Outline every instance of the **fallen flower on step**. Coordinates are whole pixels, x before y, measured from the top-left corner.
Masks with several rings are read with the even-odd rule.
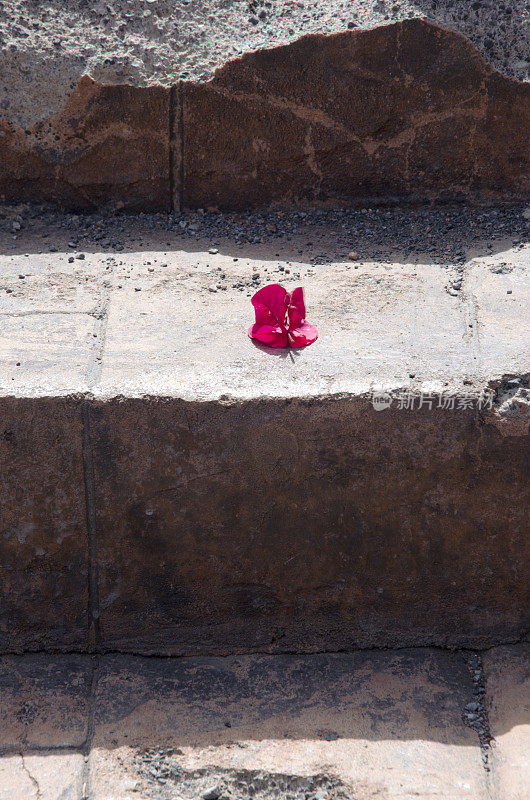
[[[280,284],[270,284],[256,292],[251,301],[255,311],[256,323],[247,331],[250,338],[255,339],[272,348],[300,348],[313,343],[318,337],[318,332],[316,328],[305,321],[305,307],[303,293],[301,286],[289,294]]]

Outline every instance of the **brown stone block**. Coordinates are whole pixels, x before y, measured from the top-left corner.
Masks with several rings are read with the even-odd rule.
[[[235,652],[252,649],[310,651],[314,649],[422,644],[479,645],[518,635],[527,623],[529,572],[527,538],[527,459],[519,437],[502,437],[494,425],[483,425],[474,412],[373,410],[368,400],[261,401],[229,405],[143,398],[98,403],[92,413],[99,557],[102,642],[108,647],[147,653]]]
[[[63,110],[51,119],[41,121],[24,131],[0,120],[0,194],[9,200],[55,200],[67,206],[89,209],[109,205],[141,210],[169,208],[169,89],[160,86],[142,87],[100,84],[84,75],[70,96]]]
[[[183,201],[184,207],[215,206],[242,209],[250,205],[347,202],[398,198],[416,199],[451,198],[475,200],[522,198],[530,194],[530,87],[495,73],[465,37],[415,18],[368,30],[350,31],[333,35],[311,35],[287,45],[247,54],[218,70],[213,80],[203,84],[182,83]]]
[[[80,404],[77,400],[65,398],[24,399],[3,396],[0,404],[0,653],[23,650],[84,648],[87,643],[87,541],[82,453]]]

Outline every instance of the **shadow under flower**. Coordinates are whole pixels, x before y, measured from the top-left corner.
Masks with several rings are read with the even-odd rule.
[[[282,348],[272,348],[254,339],[250,339],[251,343],[258,349],[270,355],[274,355],[282,359],[290,358],[293,364],[297,358],[300,354],[301,348],[294,349],[290,347]]]

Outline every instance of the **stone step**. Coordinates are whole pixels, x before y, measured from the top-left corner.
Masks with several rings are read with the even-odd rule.
[[[5,800],[129,800],[217,798],[221,800],[366,800],[381,797],[403,800],[418,796],[438,800],[525,800],[530,777],[527,756],[530,732],[528,698],[530,667],[530,646],[521,644],[477,654],[425,649],[327,654],[165,659],[110,655],[105,657],[31,655],[0,658],[0,799]]]
[[[183,235],[190,218],[84,218],[30,213],[18,239],[5,234],[0,262],[1,557],[0,652],[94,650],[160,654],[219,654],[254,651],[306,651],[415,645],[484,646],[516,640],[528,626],[528,255],[522,209],[489,212],[443,208],[385,213],[275,216],[277,231],[270,221],[206,215]],[[305,350],[269,352],[253,344],[246,335],[253,318],[250,296],[260,284],[279,281],[305,287],[309,320],[319,328],[319,340]],[[436,253],[419,249],[435,235]],[[353,242],[360,251],[358,261],[347,258]]]

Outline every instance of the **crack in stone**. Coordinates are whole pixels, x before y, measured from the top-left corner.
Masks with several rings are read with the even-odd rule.
[[[42,797],[40,786],[37,780],[30,771],[26,763],[23,751],[20,751],[20,756],[22,761],[22,765],[23,769],[27,775],[30,780],[36,791],[36,796],[38,799]]]

